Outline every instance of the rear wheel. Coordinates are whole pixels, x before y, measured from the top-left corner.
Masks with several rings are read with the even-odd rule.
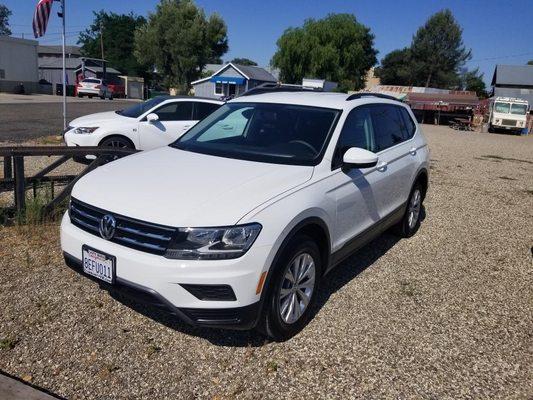
[[[279,341],[288,339],[302,330],[311,318],[310,310],[316,301],[316,294],[322,270],[321,258],[318,246],[311,238],[305,235],[296,235],[288,244],[278,262],[273,266],[274,272],[266,296],[263,311],[258,328],[262,333],[275,340]]]
[[[395,228],[396,233],[400,236],[405,238],[413,236],[419,228],[421,220],[423,196],[423,189],[421,184],[417,182],[412,189],[410,194],[405,213],[402,219]]]

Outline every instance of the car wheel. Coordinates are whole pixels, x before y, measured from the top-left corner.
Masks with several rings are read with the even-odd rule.
[[[397,225],[395,230],[398,235],[405,238],[413,236],[419,228],[421,220],[423,196],[423,190],[420,183],[416,183],[412,189],[407,204],[407,208],[401,221]]]
[[[88,98],[91,99],[93,98],[93,95],[88,95]]]
[[[79,93],[77,95],[78,98],[82,98],[83,96],[83,94]]]
[[[117,136],[113,136],[115,137],[110,137],[105,139],[101,142],[100,146],[106,146],[118,148],[134,148],[134,147],[130,141],[124,138]]]
[[[261,332],[272,339],[279,341],[286,340],[298,333],[308,322],[311,317],[310,311],[316,301],[316,294],[322,271],[322,266],[319,248],[315,242],[309,237],[304,235],[296,235],[288,244],[278,262],[273,266],[274,272],[265,299],[264,307],[258,327]]]
[[[109,100],[113,100],[113,95],[112,92],[109,96]]]

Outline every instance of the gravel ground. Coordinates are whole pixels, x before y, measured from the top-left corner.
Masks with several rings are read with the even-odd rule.
[[[444,127],[424,126],[432,151],[431,187],[426,200],[426,217],[417,236],[401,241],[388,234],[373,242],[330,274],[322,286],[317,314],[305,330],[286,343],[268,343],[256,334],[190,328],[153,311],[128,302],[128,307],[99,289],[97,285],[62,266],[57,225],[0,228],[0,369],[70,399],[146,399],[319,398],[532,399],[533,395],[533,138],[456,132]]]
[[[62,102],[48,103],[28,103],[22,104],[4,104],[0,103],[0,141],[22,142],[27,140],[45,136],[62,134],[63,129]],[[70,100],[67,106],[67,122],[81,116],[93,113],[107,111],[116,110],[128,107],[136,103],[129,100],[105,100],[97,101],[85,99],[75,99],[74,101]]]

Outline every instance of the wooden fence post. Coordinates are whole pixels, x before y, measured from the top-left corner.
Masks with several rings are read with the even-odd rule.
[[[12,157],[10,156],[4,156],[4,179],[12,179],[13,175],[12,164]]]
[[[24,164],[24,156],[14,156],[14,163],[15,193],[15,203],[17,211],[22,211],[25,207],[25,187]]]

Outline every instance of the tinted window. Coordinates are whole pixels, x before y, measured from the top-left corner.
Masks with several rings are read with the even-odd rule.
[[[97,79],[85,79],[83,80],[82,81],[82,82],[87,83],[97,83],[97,84],[101,83],[101,81]]]
[[[125,109],[117,111],[117,114],[127,117],[136,118],[154,107],[158,104],[166,100],[164,97],[156,97],[141,103],[137,104]]]
[[[193,102],[176,102],[174,103],[166,104],[157,109],[154,113],[158,115],[160,121],[184,121],[192,119]]]
[[[220,106],[221,105],[217,104],[202,102],[196,102],[195,105],[195,113],[193,119],[196,120],[201,120],[203,119],[220,107]]]
[[[183,150],[231,158],[285,164],[316,165],[320,160],[332,130],[339,114],[338,110],[323,108],[284,104],[254,103],[237,103],[227,103],[193,127],[176,142],[172,146]]]
[[[393,146],[403,141],[404,139],[404,123],[396,106],[385,104],[375,104],[370,108],[372,116],[373,129],[374,133],[374,152],[378,152]]]
[[[347,150],[352,147],[357,147],[373,151],[373,128],[370,107],[361,106],[363,107],[358,107],[351,111],[344,123],[339,139],[336,150],[334,155],[333,168],[341,167],[342,162],[342,158]]]
[[[407,133],[407,139],[409,139],[413,137],[416,131],[416,125],[409,113],[404,107],[398,107],[399,110],[403,118],[405,125]]]

